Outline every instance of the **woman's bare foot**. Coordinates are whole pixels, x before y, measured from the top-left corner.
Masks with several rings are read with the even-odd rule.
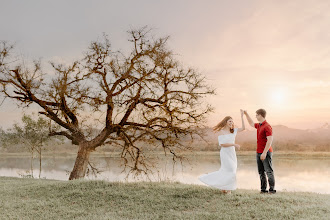
[[[231,191],[229,190],[222,190],[220,191],[224,194],[231,194]]]

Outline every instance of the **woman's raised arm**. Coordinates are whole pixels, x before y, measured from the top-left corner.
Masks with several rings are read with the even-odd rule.
[[[240,109],[241,114],[242,126],[241,128],[238,128],[238,132],[244,131],[245,129],[244,116],[243,118],[244,112],[244,110]]]

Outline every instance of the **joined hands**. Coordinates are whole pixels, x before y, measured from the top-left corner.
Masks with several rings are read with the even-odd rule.
[[[247,114],[247,110],[240,109],[241,115],[242,117],[245,113],[245,116]]]

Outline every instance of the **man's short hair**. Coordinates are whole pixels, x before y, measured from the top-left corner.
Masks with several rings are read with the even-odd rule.
[[[266,110],[262,109],[259,109],[255,112],[260,115],[264,118],[266,118]]]

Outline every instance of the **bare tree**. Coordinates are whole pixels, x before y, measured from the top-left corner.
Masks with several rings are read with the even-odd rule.
[[[121,156],[125,162],[125,169],[130,167],[130,172],[139,173],[148,173],[150,164],[141,147],[141,143],[157,144],[163,148],[165,153],[170,152],[174,160],[182,157],[176,153],[181,149],[186,149],[190,147],[183,144],[182,139],[186,137],[193,138],[199,131],[205,120],[205,116],[212,110],[211,106],[203,102],[203,98],[208,95],[214,94],[214,90],[205,84],[205,78],[194,69],[184,67],[175,59],[175,55],[167,46],[168,37],[153,38],[149,28],[145,27],[140,29],[128,31],[129,41],[132,46],[131,51],[126,55],[122,52],[113,50],[106,35],[102,41],[92,42],[83,59],[74,62],[68,66],[52,63],[54,74],[48,75],[42,71],[41,61],[35,61],[33,67],[29,68],[19,63],[19,60],[11,55],[13,47],[5,42],[1,42],[0,55],[0,73],[1,93],[7,98],[13,99],[24,106],[28,106],[33,103],[38,105],[41,109],[40,113],[61,126],[61,130],[49,132],[52,136],[61,135],[71,140],[73,144],[79,145],[76,161],[69,179],[84,178],[89,161],[90,153],[100,146],[107,144],[117,145],[122,149]],[[99,132],[87,132],[99,127]]]

